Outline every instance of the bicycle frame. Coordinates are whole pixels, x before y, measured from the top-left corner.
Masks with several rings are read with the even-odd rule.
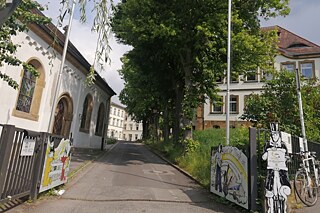
[[[314,155],[313,157],[309,151],[306,156],[309,156],[306,158],[302,159],[302,169],[304,169],[306,171],[307,177],[308,178],[307,181],[308,186],[310,186],[311,179],[309,174],[313,173],[312,172],[311,169],[312,167],[315,176],[316,186],[319,187],[319,181],[318,172],[318,168],[316,168],[315,160]],[[306,155],[302,155],[300,156],[304,156]],[[311,166],[310,164],[311,162]]]

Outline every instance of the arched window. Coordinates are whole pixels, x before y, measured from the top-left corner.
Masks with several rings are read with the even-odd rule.
[[[99,136],[102,136],[103,132],[104,121],[105,115],[105,108],[103,103],[101,103],[99,107],[97,119],[96,126],[95,134]]]
[[[81,118],[80,131],[89,133],[91,117],[93,106],[93,100],[91,95],[89,93],[86,97],[83,105],[83,109]]]
[[[16,104],[15,108],[13,111],[13,116],[19,117],[23,118],[37,121],[39,117],[39,111],[41,100],[43,89],[45,85],[45,76],[43,67],[39,61],[33,59],[28,62],[28,64],[34,67],[38,72],[40,77],[35,77],[31,72],[26,69],[22,70],[20,86]]]
[[[71,98],[69,94],[65,94],[61,96],[59,101],[56,107],[54,121],[53,126],[52,133],[64,136],[65,138],[69,137],[70,129],[72,120],[73,110],[73,103]]]

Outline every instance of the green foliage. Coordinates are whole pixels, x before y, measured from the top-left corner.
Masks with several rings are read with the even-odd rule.
[[[115,144],[117,141],[117,139],[113,138],[107,138],[107,144]]]
[[[98,63],[100,69],[102,70],[104,69],[104,65],[109,59],[109,53],[111,49],[109,45],[109,38],[111,31],[110,18],[111,12],[110,10],[113,5],[113,0],[64,0],[60,1],[61,7],[59,10],[60,13],[58,17],[58,25],[61,27],[67,13],[71,10],[74,1],[79,7],[80,17],[80,21],[84,24],[87,20],[87,12],[88,6],[94,7],[90,9],[90,14],[94,13],[94,19],[93,24],[91,28],[91,31],[98,33],[98,37],[96,49],[94,61],[92,67],[95,67],[96,63]],[[87,84],[91,84],[94,79],[92,73],[89,73],[87,80]]]
[[[291,72],[283,71],[274,73],[274,78],[266,83],[264,87],[264,91],[261,95],[255,94],[251,95],[246,102],[244,113],[240,118],[253,122],[255,126],[267,128],[271,121],[278,121],[282,130],[291,133],[298,135],[301,135],[301,127],[296,87],[295,74]],[[320,141],[320,127],[319,123],[320,121],[319,114],[320,116],[320,102],[319,98],[320,92],[320,87],[315,80],[311,80],[301,79],[302,83],[302,90],[301,90],[305,123],[307,136],[308,139],[314,141]]]
[[[27,30],[27,24],[35,23],[38,24],[46,24],[50,22],[50,19],[33,12],[34,8],[35,9],[42,11],[45,9],[39,5],[36,1],[29,0],[25,0],[20,3],[19,7],[15,11],[2,26],[0,26],[0,67],[4,65],[4,63],[14,66],[18,66],[22,65],[26,69],[27,69],[36,76],[39,75],[33,66],[31,66],[14,56],[14,54],[19,46],[19,45],[13,43],[11,38],[19,33]],[[7,74],[0,72],[0,79],[1,79],[8,83],[8,85],[16,89],[18,88],[18,83]]]
[[[123,104],[126,104],[133,114],[143,114],[144,118],[151,120],[152,111],[156,110],[160,114],[164,114],[164,109],[169,102],[170,116],[174,116],[172,120],[174,140],[178,140],[177,136],[183,135],[182,140],[190,137],[191,130],[185,127],[190,126],[196,108],[200,103],[205,101],[205,93],[211,98],[219,90],[215,82],[218,77],[223,77],[223,70],[226,70],[227,44],[227,16],[228,2],[213,0],[204,1],[182,0],[165,1],[143,0],[126,0],[118,4],[115,8],[112,20],[113,31],[120,42],[133,46],[133,50],[126,55],[125,64],[120,72],[126,83],[125,88],[121,93],[120,98]],[[235,74],[243,74],[259,67],[267,72],[272,69],[273,60],[276,53],[276,32],[261,32],[257,16],[261,15],[266,18],[279,14],[284,15],[288,13],[288,0],[257,1],[251,0],[245,2],[238,0],[233,2],[232,29],[233,62],[232,63]],[[142,113],[145,108],[146,114]]]
[[[187,154],[188,154],[192,153],[198,149],[200,144],[199,141],[193,140],[192,138],[188,138],[186,139],[185,139],[179,142],[182,144],[182,145],[184,149],[184,153]]]
[[[211,158],[211,151],[212,147],[216,147],[220,144],[225,144],[225,129],[207,129],[200,131],[194,131],[194,140],[188,140],[190,147],[194,148],[193,151],[185,152],[185,147],[175,144],[171,142],[156,142],[148,143],[155,149],[159,151],[163,154],[170,160],[185,170],[189,173],[201,183],[208,188],[210,184]],[[235,129],[231,129],[230,134],[230,145],[236,146],[242,148],[249,143],[249,129],[242,127],[240,127]]]

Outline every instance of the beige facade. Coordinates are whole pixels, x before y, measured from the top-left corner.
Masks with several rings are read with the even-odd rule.
[[[278,49],[279,53],[276,57],[274,67],[278,70],[285,69],[293,72],[297,69],[305,76],[308,78],[316,78],[320,79],[320,46],[319,46],[288,31],[280,27],[276,26],[268,29],[278,29],[278,34],[279,38]],[[253,93],[258,94],[263,91],[264,79],[268,79],[269,76],[266,75],[259,69],[247,77],[243,76],[239,76],[237,79],[233,79],[230,84],[230,127],[236,127],[240,125],[250,125],[250,123],[239,118],[243,114],[246,98]],[[226,114],[226,92],[227,88],[226,79],[222,79],[219,83],[220,90],[219,94],[224,105],[220,106],[215,105],[211,100],[207,100],[206,103],[199,107],[197,111],[197,116],[196,129],[219,128],[225,128]]]

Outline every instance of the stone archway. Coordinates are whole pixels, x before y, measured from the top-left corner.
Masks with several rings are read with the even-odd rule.
[[[71,97],[67,94],[63,94],[60,98],[56,107],[52,132],[54,134],[61,135],[65,137],[65,138],[69,138],[70,130],[72,121],[73,113],[73,103]]]

